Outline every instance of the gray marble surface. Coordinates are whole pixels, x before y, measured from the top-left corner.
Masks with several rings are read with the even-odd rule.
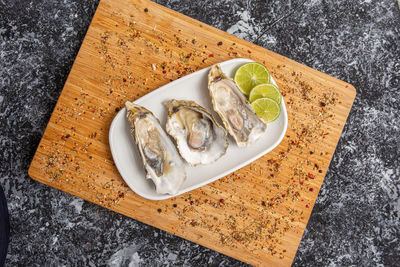
[[[298,1],[282,0],[215,1],[159,0],[161,4],[333,76],[353,84],[357,90],[357,96],[294,261],[294,266],[398,266],[400,261],[400,180],[400,14],[397,0],[339,0],[335,1],[313,0]],[[4,189],[8,200],[11,219],[11,242],[6,262],[6,266],[175,266],[243,266],[247,265],[231,258],[82,200],[31,180],[27,174],[28,167],[99,1],[85,1],[28,0],[12,1],[2,0],[0,6],[0,183]]]

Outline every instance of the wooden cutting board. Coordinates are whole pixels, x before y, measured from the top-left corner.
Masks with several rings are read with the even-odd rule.
[[[351,85],[310,68],[149,1],[129,0],[118,1],[102,0],[94,17],[29,169],[29,175],[36,180],[138,220],[251,264],[274,266],[289,266],[293,259],[355,96],[355,89]],[[246,57],[262,63],[268,67],[283,93],[288,110],[289,126],[285,138],[275,150],[249,165],[213,183],[191,192],[165,201],[152,201],[141,198],[129,189],[120,176],[112,160],[108,142],[108,131],[113,118],[126,100],[134,100],[171,81],[200,69],[236,57]]]

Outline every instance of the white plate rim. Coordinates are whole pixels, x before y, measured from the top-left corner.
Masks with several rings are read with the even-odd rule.
[[[163,200],[175,197],[201,187],[217,180],[247,165],[275,149],[282,141],[286,133],[288,125],[288,120],[286,108],[283,97],[281,103],[281,112],[280,116],[283,116],[283,130],[278,138],[270,147],[263,151],[237,165],[237,166],[226,171],[214,177],[179,191],[176,195],[163,194],[159,194],[155,197],[135,189],[135,188],[129,180],[124,178],[121,172],[122,167],[120,163],[117,159],[117,153],[113,145],[114,142],[111,136],[114,136],[115,126],[120,118],[120,117],[125,115],[126,108],[121,109],[114,118],[110,126],[109,133],[109,144],[111,153],[116,167],[122,178],[126,182],[130,189],[140,196],[147,199],[154,200]],[[208,70],[212,67],[209,66],[166,84],[148,93],[140,98],[135,100],[134,103],[145,101],[162,90],[167,90],[177,83],[181,83],[199,73],[201,71]],[[256,62],[254,60],[243,58],[237,58],[225,61],[217,63],[221,65],[236,63],[234,62],[238,61]],[[277,86],[277,85],[271,74],[271,82]],[[143,179],[147,179],[144,176]]]

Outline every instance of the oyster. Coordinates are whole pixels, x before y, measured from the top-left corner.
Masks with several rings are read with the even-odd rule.
[[[166,125],[166,131],[175,139],[179,151],[181,155],[187,162],[193,166],[200,164],[207,164],[215,161],[225,154],[228,146],[227,134],[225,130],[220,124],[216,122],[212,115],[204,108],[193,101],[175,100],[170,100],[163,103],[168,108],[168,119]]]
[[[130,102],[126,102],[127,114],[127,118],[131,127],[131,133],[135,140],[146,172],[146,177],[154,182],[157,193],[164,194],[176,194],[186,178],[185,164],[179,155],[172,141],[161,127],[158,119],[148,110],[140,106]]]
[[[208,76],[208,86],[214,110],[218,113],[226,129],[235,140],[239,147],[245,147],[259,139],[265,132],[267,127],[265,123],[257,116],[247,100],[240,91],[235,82],[224,74],[218,64],[212,66]]]

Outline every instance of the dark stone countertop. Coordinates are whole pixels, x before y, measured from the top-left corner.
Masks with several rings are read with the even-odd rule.
[[[398,266],[400,259],[400,180],[400,11],[396,0],[341,0],[333,1],[315,0],[283,1],[241,0],[196,1],[160,0],[161,4],[333,76],[353,84],[357,90],[357,96],[294,261],[294,266]],[[0,181],[8,200],[11,219],[11,242],[6,262],[7,266],[97,266],[107,264],[111,266],[166,266],[170,265],[201,266],[242,266],[247,265],[231,258],[100,207],[32,180],[26,175],[29,165],[99,1],[22,0],[18,1],[0,1]]]

